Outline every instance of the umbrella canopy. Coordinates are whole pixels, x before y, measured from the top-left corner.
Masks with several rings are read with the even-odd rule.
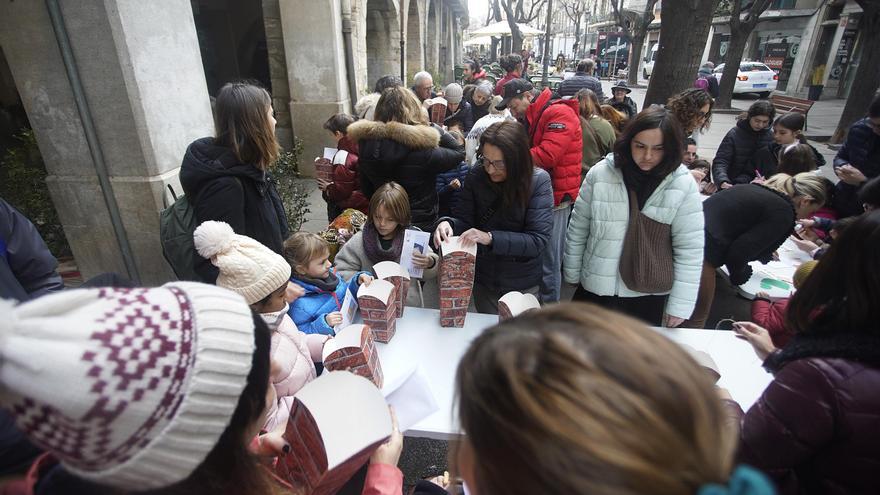
[[[502,36],[511,34],[511,30],[507,21],[499,21],[470,32],[470,37],[489,36]],[[543,31],[533,28],[525,24],[516,23],[524,37],[531,37],[545,33]]]
[[[464,42],[463,45],[466,46],[485,45],[489,45],[492,43],[491,36],[480,36],[478,37],[474,37]]]

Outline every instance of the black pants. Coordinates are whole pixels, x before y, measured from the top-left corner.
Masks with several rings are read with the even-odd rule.
[[[579,284],[572,298],[573,301],[587,302],[637,318],[653,326],[661,326],[667,297],[666,295],[649,295],[637,297],[600,296],[586,290]]]

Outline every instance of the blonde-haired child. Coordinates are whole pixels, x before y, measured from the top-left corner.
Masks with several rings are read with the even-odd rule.
[[[294,394],[317,376],[314,361],[321,361],[323,345],[329,337],[322,335],[307,335],[299,331],[293,321],[287,316],[288,304],[285,295],[291,270],[284,258],[250,237],[235,234],[231,226],[225,222],[205,221],[194,231],[194,244],[199,254],[212,262],[219,270],[216,284],[240,294],[255,312],[259,313],[272,331],[271,348],[272,369],[271,378],[276,397],[273,401],[263,429],[270,432],[286,424]]]
[[[341,306],[349,289],[356,298],[359,286],[368,284],[374,279],[371,275],[362,272],[353,274],[346,282],[344,277],[339,276],[329,260],[329,248],[325,240],[312,233],[298,232],[289,237],[283,244],[283,254],[293,272],[290,281],[300,286],[305,290],[304,294],[291,303],[288,314],[300,330],[308,334],[316,334],[333,335],[335,326],[342,322]]]
[[[404,231],[409,227],[411,219],[410,204],[407,192],[396,182],[388,182],[380,187],[371,198],[369,208],[368,220],[363,229],[344,244],[335,258],[336,267],[340,276],[349,278],[362,271],[372,272],[375,264],[384,261],[400,262]],[[414,252],[413,257],[414,266],[424,269],[423,279],[436,278],[439,257],[426,245],[423,253]],[[418,305],[418,294],[414,291],[409,291],[407,305]]]

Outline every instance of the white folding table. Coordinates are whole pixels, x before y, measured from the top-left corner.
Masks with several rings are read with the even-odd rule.
[[[460,430],[453,412],[454,382],[456,369],[470,342],[484,330],[497,323],[497,315],[468,313],[464,328],[444,328],[439,325],[439,310],[407,307],[402,318],[397,320],[397,332],[388,344],[377,344],[382,368],[387,382],[410,372],[416,365],[420,366],[430,383],[440,409],[405,432],[407,436],[447,440],[457,435]],[[706,352],[714,359],[721,373],[720,386],[728,389],[734,399],[746,410],[756,401],[772,378],[764,369],[749,344],[736,338],[732,331],[684,329],[659,329],[654,329],[674,341]]]

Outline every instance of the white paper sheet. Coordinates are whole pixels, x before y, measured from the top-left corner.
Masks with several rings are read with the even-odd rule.
[[[430,385],[429,381],[420,366],[416,366],[411,373],[402,377],[395,383],[386,384],[382,391],[388,404],[393,407],[398,421],[399,430],[403,433],[423,419],[438,411],[439,406]]]
[[[416,268],[413,264],[413,252],[417,251],[421,254],[425,254],[429,250],[430,233],[414,230],[405,230],[404,239],[401,253],[400,266],[407,270],[412,278],[422,278],[424,273],[424,269]]]
[[[332,161],[338,149],[334,148],[325,147],[324,150],[323,154],[323,158],[327,159]]]
[[[347,290],[341,308],[342,322],[334,327],[334,334],[349,326],[353,323],[359,307],[356,299],[350,290]]]

